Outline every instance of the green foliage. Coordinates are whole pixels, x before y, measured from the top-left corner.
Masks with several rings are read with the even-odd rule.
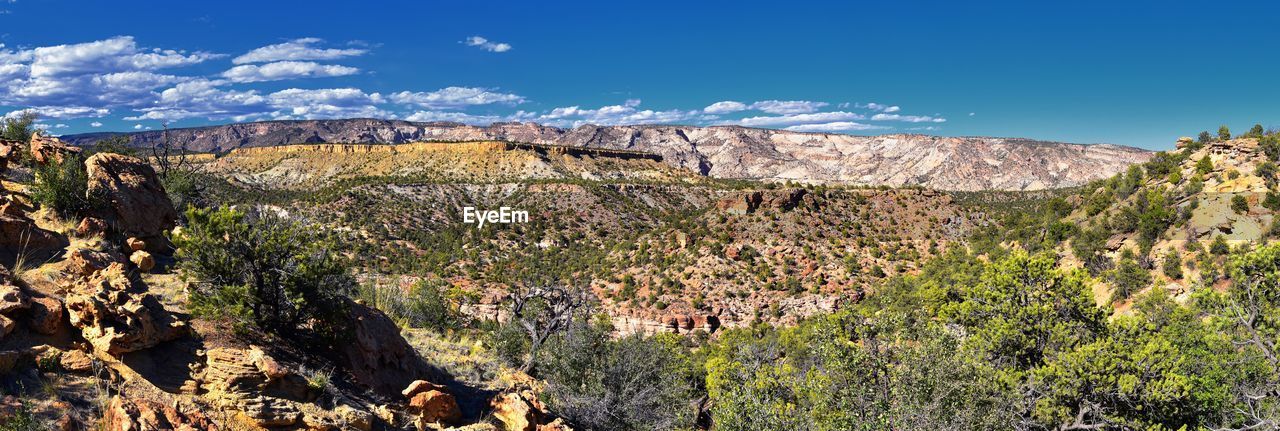
[[[1250,138],[1259,138],[1263,136],[1265,132],[1263,126],[1260,124],[1256,124],[1243,136]]]
[[[1165,276],[1172,280],[1180,280],[1183,276],[1182,266],[1183,264],[1182,259],[1176,250],[1171,249],[1165,253],[1161,266]]]
[[[1225,141],[1231,139],[1231,134],[1229,128],[1225,125],[1221,125],[1218,130],[1218,140]]]
[[[1202,145],[1210,143],[1214,139],[1212,135],[1207,131],[1203,131],[1198,135],[1197,142]]]
[[[406,292],[395,286],[382,286],[371,284],[364,284],[359,287],[356,297],[384,312],[402,324],[418,328],[425,328],[443,331],[460,328],[466,324],[466,317],[460,312],[462,305],[476,302],[475,295],[464,291],[441,280],[430,278],[415,282]]]
[[[269,332],[285,335],[297,334],[303,323],[313,323],[312,328],[322,336],[336,337],[345,329],[347,296],[353,292],[354,281],[336,248],[336,240],[318,229],[264,214],[252,216],[226,207],[213,209],[189,209],[186,213],[188,228],[172,238],[179,248],[177,256],[184,275],[192,281],[190,307],[193,314],[214,318],[226,317],[241,325],[253,325]]]
[[[1249,210],[1249,205],[1247,199],[1244,195],[1237,194],[1232,196],[1231,203],[1231,207],[1233,211],[1239,214],[1247,213]]]
[[[1211,160],[1207,154],[1197,162],[1196,167],[1196,172],[1201,175],[1208,175],[1213,171],[1214,167]]]
[[[1117,317],[1110,325],[1107,334],[1063,353],[1045,366],[1034,371],[1033,386],[1043,391],[1034,408],[1033,417],[1039,422],[1049,424],[1074,424],[1082,417],[1097,423],[1107,423],[1116,429],[1204,429],[1217,421],[1218,415],[1230,406],[1233,381],[1231,345],[1230,340],[1202,324],[1195,312],[1176,304],[1160,289],[1135,301],[1136,314]]]
[[[46,164],[33,167],[35,179],[31,188],[31,196],[36,203],[52,209],[60,216],[68,219],[86,214],[103,205],[104,201],[101,196],[91,195],[88,191],[88,176],[85,170],[83,159],[80,155],[67,155],[61,161],[51,160]]]
[[[0,139],[28,142],[34,132],[34,124],[38,117],[33,111],[24,111],[17,116],[4,118],[2,128],[0,131]]]
[[[24,403],[3,417],[0,417],[0,431],[43,431],[51,429],[47,425],[38,418],[32,412]]]
[[[546,399],[553,411],[582,428],[605,430],[662,430],[693,429],[694,410],[688,407],[694,399],[703,378],[700,371],[682,343],[683,338],[672,333],[648,338],[635,334],[614,341],[610,336],[611,328],[598,322],[587,322],[584,318],[550,342],[542,363],[538,368],[538,376],[547,382]]]
[[[1106,312],[1094,305],[1090,291],[1081,272],[1063,272],[1057,269],[1055,260],[1047,254],[1032,256],[1016,250],[1009,256],[986,267],[977,284],[962,287],[959,301],[944,306],[941,313],[942,319],[966,327],[971,335],[966,344],[980,354],[987,362],[1015,373],[1043,364],[1046,358],[1090,340],[1105,327]]]
[[[1114,285],[1114,289],[1111,301],[1116,302],[1126,300],[1134,293],[1151,285],[1152,281],[1150,273],[1139,265],[1132,251],[1127,249],[1123,253],[1111,278]]]

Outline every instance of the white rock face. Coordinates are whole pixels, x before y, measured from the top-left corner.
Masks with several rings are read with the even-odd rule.
[[[1073,186],[1120,172],[1131,164],[1146,161],[1152,153],[1141,149],[1112,145],[1083,145],[1009,138],[971,137],[945,137],[904,134],[869,136],[797,132],[729,126],[585,126],[563,129],[530,123],[499,123],[485,127],[448,123],[425,123],[364,119],[344,120],[277,121],[169,130],[172,142],[200,151],[226,151],[234,148],[306,143],[373,143],[394,144],[426,140],[445,141],[500,140],[545,144],[636,150],[662,155],[665,162],[718,178],[898,186],[922,186],[946,190],[1030,190]],[[149,147],[162,139],[159,131],[132,133],[134,146]],[[74,146],[95,142],[105,134],[88,134],[63,137]]]

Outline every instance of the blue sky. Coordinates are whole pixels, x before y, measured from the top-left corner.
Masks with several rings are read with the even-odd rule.
[[[0,0],[0,114],[35,108],[52,134],[157,128],[167,121],[174,127],[263,119],[372,117],[469,122],[534,121],[556,125],[653,123],[728,124],[861,134],[900,133],[1012,136],[1090,143],[1107,142],[1157,149],[1170,148],[1175,137],[1226,124],[1239,131],[1255,123],[1280,127],[1280,27],[1276,2],[1019,1],[999,2],[914,1],[761,3],[720,1],[572,2],[295,2],[291,1],[143,2]]]

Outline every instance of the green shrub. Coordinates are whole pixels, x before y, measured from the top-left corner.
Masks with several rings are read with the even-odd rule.
[[[1133,294],[1151,285],[1152,281],[1150,273],[1139,265],[1132,251],[1126,249],[1122,254],[1112,275],[1112,280],[1115,289],[1111,298],[1112,302],[1119,302],[1127,299]]]
[[[1183,278],[1182,265],[1182,260],[1180,256],[1176,251],[1171,249],[1164,256],[1162,263],[1163,274],[1171,280],[1177,280]]]
[[[61,161],[54,161],[34,167],[35,180],[32,185],[31,196],[36,203],[49,208],[63,218],[71,218],[84,215],[101,206],[104,201],[101,196],[91,195],[88,191],[88,178],[82,157],[78,155],[68,155]]]
[[[1247,213],[1249,210],[1249,205],[1247,200],[1245,196],[1237,194],[1232,197],[1231,202],[1231,206],[1232,210],[1239,214]]]
[[[240,325],[253,325],[272,333],[288,335],[297,333],[302,325],[310,322],[319,335],[336,336],[346,326],[346,297],[352,293],[355,283],[335,245],[335,240],[318,229],[264,214],[252,216],[226,207],[213,209],[190,209],[186,212],[188,228],[173,238],[178,250],[179,265],[194,287],[191,291],[190,307],[193,314],[213,318],[227,317]]]

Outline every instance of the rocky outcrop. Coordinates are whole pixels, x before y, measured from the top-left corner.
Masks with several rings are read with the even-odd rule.
[[[446,387],[421,380],[412,382],[401,394],[407,399],[406,411],[415,416],[414,421],[420,430],[428,429],[430,424],[452,424],[461,419],[461,412],[453,395],[449,393]]]
[[[112,397],[102,416],[101,424],[104,431],[138,431],[157,430],[196,431],[215,430],[219,429],[214,422],[210,420],[197,410],[181,411],[173,406],[146,399],[136,398],[127,398],[117,395]]]
[[[6,171],[10,162],[14,160],[22,143],[19,141],[0,139],[0,174]]]
[[[39,164],[60,163],[68,156],[80,153],[82,149],[78,147],[68,145],[57,137],[48,136],[37,130],[32,136],[28,144],[33,161]]]
[[[178,215],[152,167],[142,160],[132,157],[109,153],[100,153],[92,156],[85,162],[88,178],[88,193],[105,198],[107,205],[102,217],[107,223],[124,236],[152,239],[158,244],[163,240],[162,233],[174,227]]]
[[[746,214],[754,212],[762,208],[784,211],[789,211],[801,205],[808,192],[804,189],[798,188],[786,188],[788,189],[776,190],[752,191],[736,193],[721,199],[716,204],[717,209],[730,214]]]
[[[699,127],[650,125],[638,126],[605,126],[585,125],[569,130],[529,123],[497,123],[487,127],[448,123],[421,123],[391,120],[353,119],[258,122],[169,130],[167,137],[158,131],[130,133],[133,146],[148,148],[167,138],[175,145],[202,151],[224,151],[244,147],[262,147],[306,143],[400,144],[421,141],[505,141],[547,145],[636,151],[660,155],[663,162],[717,178],[752,179],[897,186],[917,185],[948,190],[1034,190],[1078,185],[1123,171],[1128,165],[1148,160],[1153,153],[1135,148],[1111,145],[1084,145],[1011,138],[977,137],[946,137],[904,134],[869,136],[798,132],[726,126]],[[74,143],[91,143],[112,135],[99,133],[64,137]]]
[[[361,383],[381,394],[391,396],[400,393],[405,383],[417,380],[440,381],[444,378],[443,373],[427,364],[400,334],[399,327],[381,311],[360,303],[351,302],[349,322],[353,325],[354,340],[339,347],[350,373]]]
[[[0,213],[0,261],[7,265],[13,264],[20,256],[28,262],[40,262],[56,254],[70,243],[66,238],[53,232],[38,227],[34,221],[24,215],[14,215]]]
[[[80,330],[81,334],[98,352],[118,357],[123,354],[148,348],[165,341],[173,340],[185,334],[188,327],[165,310],[158,300],[127,274],[123,264],[113,263],[74,284],[66,298],[66,305],[71,325]]]

